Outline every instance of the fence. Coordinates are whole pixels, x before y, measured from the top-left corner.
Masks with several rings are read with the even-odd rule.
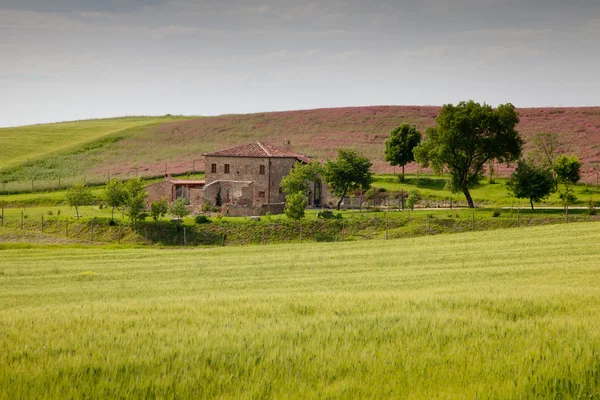
[[[261,221],[242,223],[222,221],[204,225],[184,225],[168,222],[142,222],[133,227],[127,224],[120,223],[112,224],[105,219],[82,221],[67,218],[43,216],[30,218],[23,212],[18,216],[5,217],[3,208],[0,215],[0,226],[14,230],[14,233],[23,232],[47,235],[79,242],[127,243],[136,244],[156,244],[173,246],[206,245],[239,245],[315,241],[320,242],[328,242],[361,239],[391,239],[450,233],[454,233],[540,225],[600,220],[600,216],[582,215],[563,215],[535,217],[521,215],[516,209],[507,217],[498,218],[478,217],[474,213],[467,218],[447,217],[420,214],[417,218],[408,211],[399,216],[390,218],[385,215],[378,217],[353,217],[341,219],[312,219],[299,222],[287,220],[272,220],[265,218]]]

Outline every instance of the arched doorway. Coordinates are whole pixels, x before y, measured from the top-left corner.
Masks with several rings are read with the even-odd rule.
[[[321,207],[321,196],[322,186],[321,181],[318,180],[314,182],[313,203],[314,207]]]

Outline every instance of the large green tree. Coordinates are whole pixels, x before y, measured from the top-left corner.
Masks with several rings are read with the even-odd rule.
[[[373,181],[373,177],[370,170],[372,163],[369,159],[352,150],[339,149],[336,160],[328,160],[324,167],[323,175],[329,187],[334,194],[340,198],[336,207],[339,210],[344,197],[350,189],[361,189],[365,190],[369,189]]]
[[[391,166],[402,166],[402,174],[400,179],[403,183],[404,179],[405,166],[414,160],[413,149],[421,143],[421,134],[414,125],[402,124],[402,125],[394,129],[390,133],[390,138],[385,143],[385,161],[389,162]]]
[[[495,160],[508,163],[518,159],[521,154],[523,141],[515,128],[520,119],[513,105],[508,103],[494,109],[488,105],[470,101],[461,102],[455,106],[450,104],[444,105],[436,119],[436,126],[427,130],[427,139],[414,149],[416,160],[423,166],[430,165],[436,173],[440,173],[447,169],[451,177],[450,186],[453,191],[461,191],[465,196],[469,206],[473,208],[474,204],[468,188],[478,182],[484,172],[486,163],[490,160]]]
[[[507,184],[510,192],[517,198],[525,198],[529,199],[532,210],[534,209],[534,202],[538,202],[547,197],[554,191],[554,179],[550,170],[542,166],[536,166],[532,160],[519,160],[516,169],[512,174]]]

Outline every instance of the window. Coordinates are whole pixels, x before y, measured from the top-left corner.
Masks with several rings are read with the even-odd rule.
[[[264,198],[265,196],[265,192],[263,191],[259,192],[258,191],[258,195],[260,198]]]
[[[265,173],[265,165],[260,165],[259,172],[260,175],[264,175]]]
[[[213,163],[212,165],[211,163],[211,173],[217,173],[217,164]]]
[[[228,174],[229,172],[230,174],[230,164],[224,164],[224,173]]]

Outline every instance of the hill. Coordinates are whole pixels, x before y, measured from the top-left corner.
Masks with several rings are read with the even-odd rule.
[[[87,148],[78,144],[81,133],[69,140],[70,147],[66,150],[62,145],[70,136],[66,129],[56,142],[51,141],[40,151],[34,144],[16,152],[11,158],[13,167],[0,172],[0,178],[7,181],[32,179],[53,179],[69,173],[73,175],[104,176],[109,172],[114,175],[129,176],[137,174],[160,175],[167,169],[171,173],[203,169],[202,153],[257,140],[262,140],[278,144],[289,138],[294,149],[318,158],[333,157],[339,147],[356,148],[371,158],[378,172],[392,172],[392,168],[383,161],[383,146],[391,129],[404,122],[414,124],[421,130],[433,125],[440,108],[431,106],[374,106],[263,113],[243,115],[229,115],[172,121],[157,121],[112,133],[107,128],[97,141],[90,143],[88,138]],[[564,151],[576,153],[584,162],[586,179],[591,179],[600,168],[600,107],[580,108],[519,108],[521,121],[518,128],[527,143],[526,152],[533,148],[531,140],[536,133],[544,132],[558,133]],[[37,139],[37,131],[26,127],[13,129],[15,135]],[[81,132],[85,124],[92,122],[80,122],[77,132]],[[0,130],[0,140],[6,141],[2,136],[4,130]],[[30,161],[23,163],[24,157],[31,157]],[[44,126],[38,126],[39,131],[44,131]],[[5,161],[0,166],[7,166]],[[501,173],[508,170],[501,168]]]

